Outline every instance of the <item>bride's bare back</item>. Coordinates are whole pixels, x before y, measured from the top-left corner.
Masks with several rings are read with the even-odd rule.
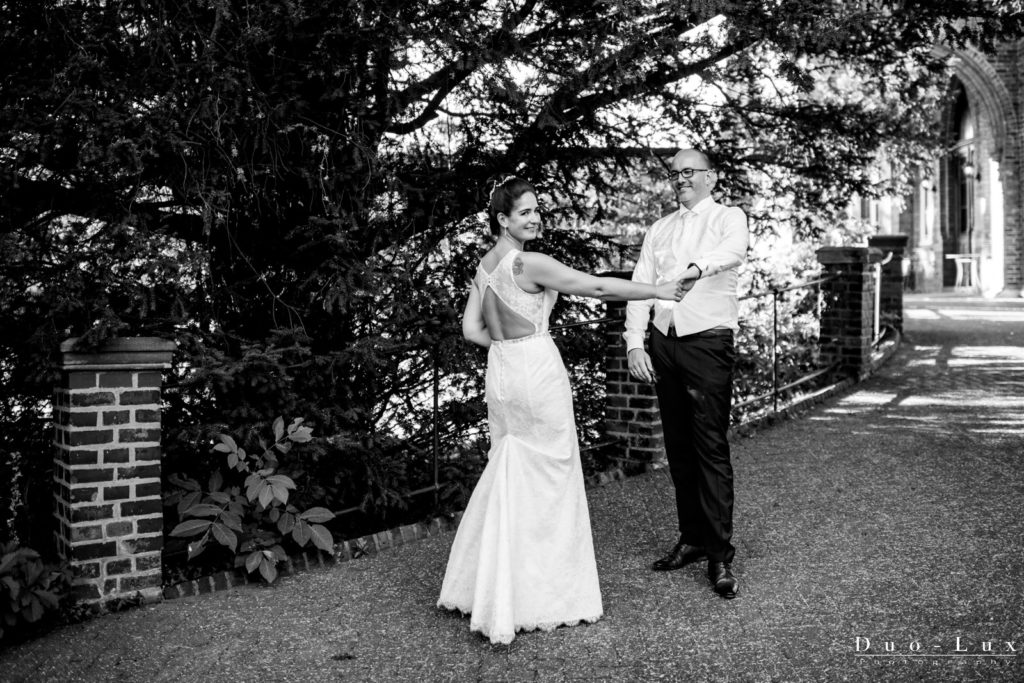
[[[492,287],[486,287],[483,294],[482,309],[483,317],[491,338],[497,340],[507,340],[528,336],[538,331],[533,322],[512,308],[498,296]],[[505,267],[502,262],[508,254],[509,250],[500,251],[492,248],[481,260],[480,265],[486,275],[495,275],[496,268]],[[522,271],[522,263],[517,252],[511,265],[512,275],[512,282],[523,294],[540,296],[544,290],[530,291],[523,288],[517,277]]]

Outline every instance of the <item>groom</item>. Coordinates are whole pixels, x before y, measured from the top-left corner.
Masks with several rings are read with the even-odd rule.
[[[638,380],[655,383],[664,432],[666,452],[675,491],[680,537],[670,552],[651,566],[656,571],[674,570],[707,557],[707,575],[716,593],[725,598],[735,598],[739,584],[730,567],[735,551],[732,543],[733,477],[727,433],[730,417],[732,372],[735,356],[733,338],[738,329],[737,268],[745,259],[748,242],[747,218],[741,208],[720,205],[710,196],[718,176],[704,152],[684,148],[673,157],[666,179],[674,185],[682,207],[654,223],[646,235],[632,280],[654,284],[677,278],[689,279],[690,287],[681,302],[632,301],[627,304],[625,330],[629,373]],[[654,311],[648,354],[643,345],[653,305]]]

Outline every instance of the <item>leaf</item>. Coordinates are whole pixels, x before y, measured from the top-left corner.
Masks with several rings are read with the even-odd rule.
[[[38,600],[32,599],[29,603],[27,612],[24,616],[28,622],[33,623],[41,619],[44,613],[43,607]]]
[[[23,567],[23,583],[28,586],[34,585],[44,571],[42,564],[38,562],[33,562]]]
[[[253,573],[259,565],[263,557],[262,551],[256,550],[249,554],[245,561],[245,566],[248,573]]]
[[[240,464],[237,454],[233,453],[228,455],[227,462],[229,468],[234,468]]]
[[[220,521],[227,527],[236,531],[241,532],[242,530],[241,518],[239,514],[229,511],[225,511],[221,516]]]
[[[8,553],[0,557],[0,576],[10,571],[10,568],[14,566],[17,556],[15,553]]]
[[[309,525],[305,522],[300,520],[295,525],[292,531],[292,537],[300,547],[305,546],[312,536],[312,531]]]
[[[38,599],[49,609],[57,609],[59,606],[59,598],[53,592],[46,590],[35,590],[34,592]]]
[[[279,521],[282,513],[279,507],[275,507],[269,512],[269,517],[270,521],[275,523]]]
[[[277,577],[278,573],[275,566],[271,561],[265,558],[260,562],[259,569],[261,574],[268,584],[272,584]]]
[[[258,494],[258,499],[260,504],[263,508],[267,508],[272,500],[274,499],[274,492],[271,486],[261,482]]]
[[[185,510],[198,502],[201,497],[201,492],[197,490],[186,494],[179,502],[177,508],[179,516],[183,515]]]
[[[213,450],[222,453],[233,454],[234,450],[226,444],[222,443],[218,443],[213,446]]]
[[[211,520],[195,519],[190,519],[180,523],[171,531],[170,535],[176,537],[187,537],[197,535],[206,531],[212,524]]]
[[[273,428],[274,438],[275,442],[280,441],[284,435],[284,422],[283,418],[279,416],[275,420],[273,424]]]
[[[254,474],[248,477],[245,484],[246,488],[246,499],[251,502],[255,500],[261,489],[261,486],[265,485],[262,479]]]
[[[21,584],[16,581],[12,576],[4,576],[0,577],[0,581],[7,585],[12,599],[18,598],[21,590]]]
[[[203,552],[206,547],[206,542],[207,536],[203,536],[200,540],[188,546],[189,550],[188,557],[189,560],[193,559]]]
[[[211,504],[204,503],[191,506],[183,514],[184,517],[194,517],[217,516],[221,514],[222,508]]]
[[[299,427],[288,434],[289,440],[296,443],[305,443],[312,440],[312,430],[308,427]]]
[[[180,476],[176,474],[170,474],[168,477],[168,481],[178,487],[191,491],[200,491],[201,487],[196,481],[190,478]]]
[[[270,486],[273,497],[280,501],[283,505],[287,503],[289,494],[288,490],[282,485],[273,482]]]
[[[275,444],[275,448],[283,454],[287,454],[292,448],[293,444],[288,441],[283,441]]]
[[[217,436],[220,440],[221,444],[225,445],[232,451],[237,451],[238,449],[237,443],[235,441],[229,434],[222,433]]]
[[[221,491],[215,491],[208,494],[208,498],[212,500],[221,505],[228,505],[231,501],[231,496],[227,492]]]
[[[334,519],[335,516],[333,512],[323,507],[313,507],[300,514],[300,518],[312,523],[322,523]]]
[[[325,526],[318,524],[314,524],[311,528],[312,539],[315,546],[320,549],[329,553],[333,551],[333,538],[331,533]]]
[[[275,543],[270,549],[270,551],[275,558],[279,561],[283,561],[287,560],[287,554],[281,545]]]
[[[266,481],[272,484],[279,484],[288,489],[295,489],[296,485],[290,477],[280,474],[275,474],[267,477]]]
[[[237,545],[237,538],[236,534],[223,524],[219,523],[214,523],[212,527],[213,537],[220,543],[228,548],[234,553]]]
[[[295,525],[296,519],[294,515],[290,513],[283,513],[277,523],[277,528],[283,536],[291,532]]]
[[[210,477],[208,486],[208,490],[212,492],[216,492],[220,491],[224,481],[222,473],[217,469]]]

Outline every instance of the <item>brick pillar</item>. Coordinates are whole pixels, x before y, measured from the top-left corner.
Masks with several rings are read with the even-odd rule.
[[[826,364],[839,363],[840,371],[861,379],[865,378],[870,366],[874,333],[875,281],[875,265],[885,257],[879,249],[864,247],[824,247],[817,250],[817,258],[824,267],[824,274],[833,278],[821,284],[825,304],[821,315],[820,340],[822,361]]]
[[[57,549],[75,570],[75,593],[84,602],[99,603],[140,593],[147,599],[159,598],[162,579],[163,526],[161,497],[160,396],[162,370],[169,368],[174,342],[156,338],[115,338],[93,353],[75,352],[75,338],[62,342],[62,385],[56,388],[54,401],[56,514],[58,523]]]
[[[661,418],[653,385],[634,380],[628,373],[625,344],[622,337],[623,327],[622,322],[613,322],[605,326],[606,344],[606,406],[605,431],[609,438],[624,440],[624,456],[633,462],[623,462],[623,469],[629,474],[645,470],[652,463],[664,460],[664,441]],[[607,317],[624,318],[626,302],[607,302]]]
[[[907,247],[909,235],[900,234],[896,235],[876,235],[868,238],[868,247],[879,248],[887,258],[889,253],[893,256],[882,267],[880,301],[882,322],[890,325],[902,333],[903,329],[903,307],[904,273]]]

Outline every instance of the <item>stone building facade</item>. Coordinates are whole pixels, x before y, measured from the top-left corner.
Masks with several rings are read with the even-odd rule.
[[[938,53],[951,59],[953,75],[949,85],[948,103],[938,118],[944,138],[944,153],[933,162],[931,169],[922,169],[916,187],[901,203],[873,202],[854,208],[854,215],[874,222],[880,234],[903,234],[909,237],[908,287],[919,292],[961,291],[993,296],[1024,296],[1024,39],[999,45],[995,52],[987,55],[972,49],[954,52],[938,47]]]

